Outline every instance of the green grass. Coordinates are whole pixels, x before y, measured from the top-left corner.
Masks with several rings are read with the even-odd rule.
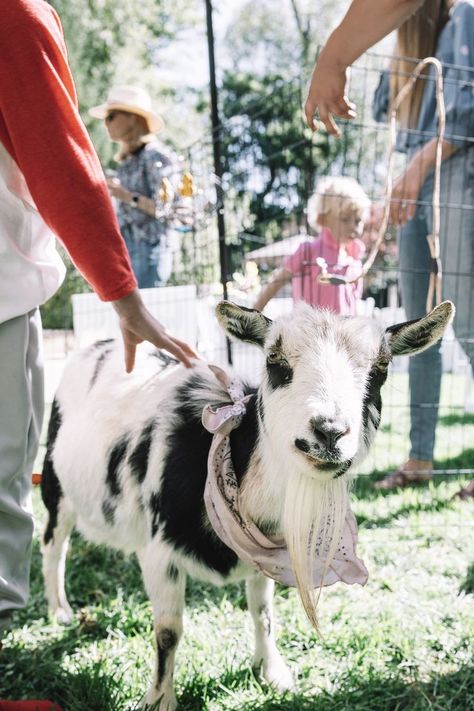
[[[180,710],[191,711],[467,711],[474,708],[474,578],[473,543],[474,503],[453,501],[452,496],[469,477],[436,475],[432,484],[391,493],[374,491],[373,483],[384,469],[400,463],[406,452],[406,384],[404,376],[395,376],[385,395],[386,412],[373,457],[378,473],[358,478],[352,495],[360,529],[359,550],[370,572],[366,587],[337,585],[324,591],[319,608],[324,639],[319,639],[308,625],[295,591],[278,587],[276,602],[280,649],[297,676],[298,693],[278,696],[250,672],[253,634],[242,585],[215,588],[193,582],[188,584],[184,635],[178,651],[175,679]],[[91,544],[74,535],[68,566],[68,594],[77,615],[71,626],[59,627],[48,621],[41,576],[39,545],[36,537],[33,557],[31,602],[17,617],[15,628],[5,639],[0,661],[0,698],[51,698],[63,704],[64,711],[136,711],[149,680],[153,662],[152,619],[136,560]],[[437,464],[444,468],[474,468],[473,421],[448,404],[444,404],[438,433]],[[462,385],[452,376],[445,385],[444,402]],[[36,491],[34,502],[40,534],[44,521],[44,510]]]

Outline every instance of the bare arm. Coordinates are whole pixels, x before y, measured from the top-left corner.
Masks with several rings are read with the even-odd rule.
[[[275,271],[270,282],[263,288],[254,304],[254,308],[261,311],[266,305],[278,292],[284,284],[291,280],[292,276],[291,272],[283,268],[280,269]]]
[[[340,132],[334,120],[333,115],[348,119],[356,117],[355,106],[346,95],[346,86],[349,66],[369,48],[398,27],[420,7],[424,0],[353,0],[344,18],[332,33],[321,52],[313,71],[305,107],[305,113],[308,126],[314,130],[318,127],[314,120],[314,113],[318,110],[320,118],[329,133],[338,136]]]

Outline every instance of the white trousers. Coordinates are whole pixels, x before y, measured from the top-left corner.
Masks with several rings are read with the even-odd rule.
[[[34,525],[31,507],[31,485],[32,471],[39,444],[44,410],[44,385],[41,319],[37,308],[29,313],[12,319],[0,324],[0,640],[3,630],[9,625],[12,612],[25,606],[28,598],[31,551]]]

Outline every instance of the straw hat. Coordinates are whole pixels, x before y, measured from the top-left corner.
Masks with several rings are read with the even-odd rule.
[[[117,86],[110,89],[105,103],[91,108],[88,113],[95,118],[104,119],[111,110],[123,111],[139,115],[146,120],[150,133],[158,133],[164,126],[163,118],[154,112],[151,106],[151,99],[147,91],[141,88],[130,86]]]

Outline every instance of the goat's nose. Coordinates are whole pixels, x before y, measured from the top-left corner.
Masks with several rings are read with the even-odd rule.
[[[310,421],[310,427],[315,436],[318,443],[327,450],[333,449],[340,438],[349,433],[350,429],[349,427],[343,427],[340,423],[336,423],[321,417],[313,417]]]

